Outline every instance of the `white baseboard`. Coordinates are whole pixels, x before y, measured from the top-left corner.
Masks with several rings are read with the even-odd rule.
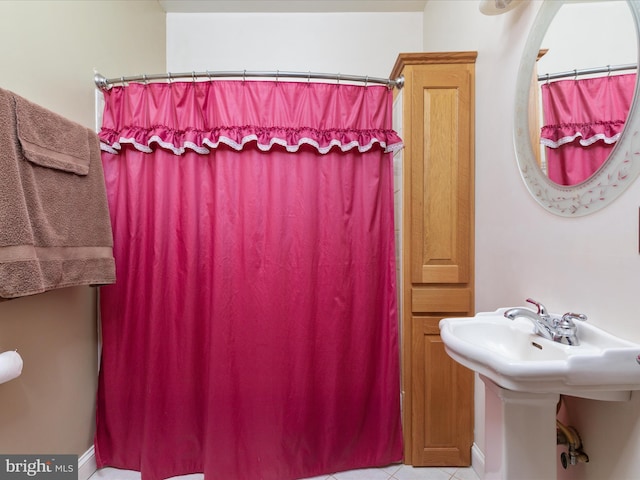
[[[471,450],[472,458],[472,467],[475,472],[480,479],[484,478],[485,468],[485,459],[484,454],[477,445],[478,444],[474,443]]]
[[[78,462],[78,480],[87,480],[96,472],[97,468],[94,446],[91,446],[84,454],[79,457]]]

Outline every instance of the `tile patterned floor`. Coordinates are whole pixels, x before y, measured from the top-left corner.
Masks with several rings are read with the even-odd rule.
[[[370,468],[336,473],[332,475],[315,477],[306,480],[480,480],[472,468],[443,468],[418,468],[406,465],[392,465],[384,468]],[[109,468],[103,468],[92,475],[89,480],[140,480],[140,473],[132,471]],[[171,478],[171,480],[203,480],[204,476],[200,473]]]

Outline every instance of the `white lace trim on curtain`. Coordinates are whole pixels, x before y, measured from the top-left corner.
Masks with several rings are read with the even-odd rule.
[[[539,142],[544,146],[551,148],[558,148],[565,144],[571,143],[580,137],[579,144],[582,146],[589,146],[600,140],[609,145],[614,144],[618,141],[622,133],[620,132],[612,136],[607,136],[606,134],[602,133],[591,136],[587,138],[583,138],[581,131],[574,134],[574,135],[562,137],[556,141],[542,137]]]
[[[326,145],[320,145],[316,140],[309,138],[300,138],[296,144],[289,144],[286,140],[278,138],[272,138],[268,144],[260,143],[257,135],[248,135],[238,142],[228,137],[220,136],[217,141],[212,141],[206,138],[202,140],[203,146],[199,146],[193,142],[185,142],[180,147],[164,141],[158,136],[150,136],[146,145],[133,138],[120,137],[116,143],[110,144],[104,142],[100,144],[102,150],[116,155],[123,149],[123,144],[127,144],[144,153],[151,153],[154,149],[149,145],[156,144],[162,148],[172,151],[176,155],[182,155],[188,150],[201,154],[207,154],[216,149],[222,144],[226,145],[238,151],[242,151],[247,143],[255,141],[258,149],[262,151],[270,151],[275,144],[283,147],[289,152],[297,152],[302,145],[309,145],[315,148],[320,154],[327,154],[333,147],[338,147],[341,151],[346,152],[356,148],[361,153],[369,151],[377,144],[387,153],[394,153],[403,149],[403,144],[400,140],[390,144],[377,138],[372,138],[367,144],[361,144],[357,141],[344,143],[339,140],[333,139]]]

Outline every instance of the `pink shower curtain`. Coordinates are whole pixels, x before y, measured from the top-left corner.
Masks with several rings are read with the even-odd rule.
[[[391,129],[391,92],[385,87],[283,82],[216,81],[119,86],[108,91],[101,136],[105,176],[114,234],[117,284],[102,288],[101,305],[103,345],[97,407],[96,456],[99,467],[110,466],[141,471],[143,480],[154,480],[201,471],[208,480],[288,480],[355,468],[390,464],[402,459],[393,207],[392,154],[401,141]]]
[[[582,182],[595,173],[610,154],[623,129],[631,104],[635,88],[636,74],[625,74],[575,80],[565,80],[542,85],[542,95],[544,122],[541,132],[541,144],[545,146],[549,178],[556,183],[563,185],[574,185]]]

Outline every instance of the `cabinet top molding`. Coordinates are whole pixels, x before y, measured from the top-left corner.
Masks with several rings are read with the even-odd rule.
[[[448,64],[475,63],[478,54],[477,51],[462,51],[458,52],[429,52],[407,53],[399,53],[391,74],[391,79],[400,75],[405,66],[410,65],[437,64]]]

